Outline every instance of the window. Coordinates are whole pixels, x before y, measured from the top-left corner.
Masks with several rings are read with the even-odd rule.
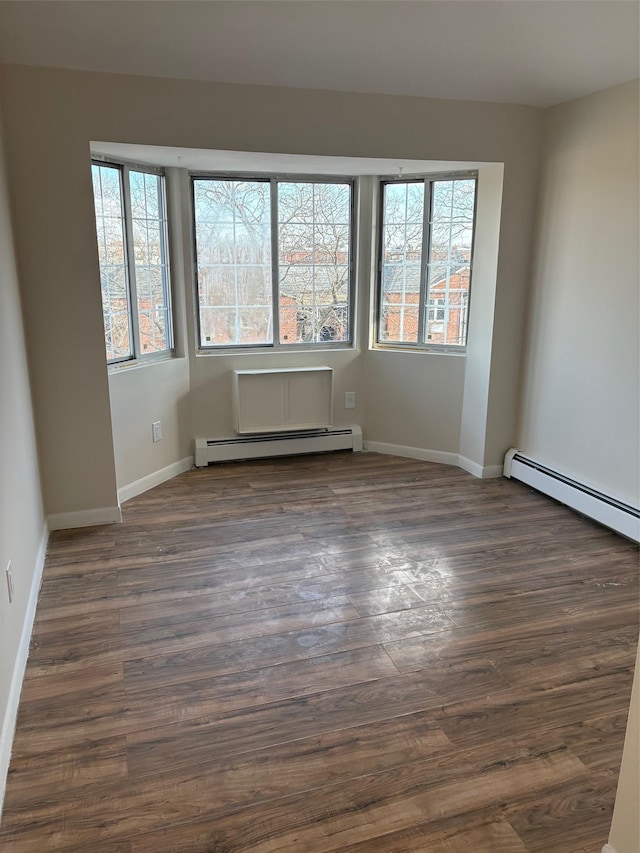
[[[443,347],[459,349],[466,345],[469,295],[471,281],[476,185],[475,177],[460,176],[451,178],[433,178],[382,182],[381,205],[378,319],[377,343],[418,348]]]
[[[226,347],[261,347],[284,348],[294,345],[329,345],[350,343],[352,339],[352,182],[347,180],[324,180],[200,176],[192,178],[199,331],[199,344],[202,349]]]
[[[112,364],[171,351],[173,347],[164,177],[161,173],[110,163],[92,162],[92,173],[99,257],[107,363]]]

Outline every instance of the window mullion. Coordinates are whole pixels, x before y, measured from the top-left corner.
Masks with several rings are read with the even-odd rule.
[[[122,170],[123,192],[125,239],[125,248],[127,260],[127,273],[129,300],[130,304],[129,319],[131,339],[133,343],[133,358],[139,358],[141,354],[138,315],[138,305],[135,268],[135,259],[132,220],[132,210],[130,194],[129,166],[123,165]]]
[[[280,324],[279,277],[279,252],[278,229],[278,184],[277,180],[272,178],[270,181],[270,209],[271,231],[271,260],[272,282],[272,315],[273,347],[280,347]]]
[[[426,343],[427,318],[426,317],[430,285],[428,272],[429,258],[431,243],[431,230],[432,182],[425,179],[424,186],[423,223],[422,244],[422,259],[420,273],[420,289],[417,345]]]
[[[161,217],[161,226],[162,230],[160,246],[163,282],[163,289],[165,300],[164,310],[166,347],[167,351],[172,351],[175,345],[172,315],[171,269],[169,251],[168,205],[167,194],[166,177],[162,175],[159,182],[159,213]]]
[[[358,329],[357,325],[358,321],[356,275],[357,268],[355,259],[358,253],[360,228],[359,213],[361,208],[360,203],[362,191],[362,184],[361,179],[355,179],[350,186],[349,231],[349,282],[347,294],[347,312],[348,334],[350,344],[355,346]]]
[[[376,337],[373,339],[378,342],[382,341],[383,337],[384,308],[383,303],[384,298],[383,277],[384,253],[384,231],[386,223],[385,211],[386,209],[386,184],[382,181],[379,186],[378,197],[378,205],[376,226],[377,228],[377,282],[376,305]]]

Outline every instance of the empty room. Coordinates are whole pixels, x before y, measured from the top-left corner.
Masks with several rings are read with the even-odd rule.
[[[638,677],[640,496],[639,5],[625,0],[94,0],[0,0],[0,849],[9,853],[468,853],[636,853],[640,850]]]

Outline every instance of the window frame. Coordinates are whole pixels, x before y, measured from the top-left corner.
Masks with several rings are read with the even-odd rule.
[[[162,167],[125,160],[114,159],[92,152],[90,166],[107,167],[118,170],[120,184],[125,262],[125,270],[131,355],[114,359],[107,359],[107,365],[109,369],[163,361],[175,357],[175,339],[173,305],[173,279],[171,265],[171,249],[170,245],[166,170]],[[160,177],[159,209],[161,213],[162,229],[161,252],[165,272],[163,286],[166,303],[166,331],[167,345],[165,349],[147,353],[142,352],[140,344],[140,329],[135,268],[135,253],[133,235],[133,218],[131,201],[130,172],[149,174]]]
[[[372,348],[389,351],[420,352],[465,355],[467,348],[469,323],[468,318],[472,288],[476,235],[478,188],[478,170],[387,176],[379,178],[375,244],[376,248],[375,283],[375,308],[373,314]],[[433,184],[440,181],[466,180],[475,180],[473,220],[472,225],[473,229],[469,265],[469,284],[467,299],[467,319],[465,325],[465,344],[432,343],[425,340],[428,305],[431,286],[427,271],[432,239],[431,218],[433,203]],[[420,283],[418,307],[418,329],[416,342],[388,341],[381,340],[383,282],[384,236],[384,212],[385,186],[401,183],[424,183],[424,195],[423,226],[420,273]],[[447,322],[450,307],[445,304],[445,318],[442,322]]]
[[[356,198],[358,190],[357,178],[353,176],[325,175],[293,173],[270,173],[215,171],[189,171],[191,222],[191,238],[193,273],[196,340],[196,355],[214,355],[236,353],[323,351],[334,349],[354,349],[356,337],[356,277],[355,260],[357,253],[357,209]],[[273,342],[267,343],[231,344],[204,346],[202,342],[198,277],[198,266],[196,232],[195,185],[196,180],[225,180],[252,181],[268,183],[270,188],[271,285]],[[284,343],[280,341],[279,266],[278,207],[278,183],[296,183],[347,184],[350,189],[349,216],[348,287],[348,338],[342,341],[327,341]]]

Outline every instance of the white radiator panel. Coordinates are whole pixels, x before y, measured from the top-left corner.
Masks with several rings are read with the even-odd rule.
[[[238,434],[242,435],[274,432],[331,428],[333,417],[333,371],[328,366],[287,369],[233,370],[233,406],[234,428]]]
[[[520,481],[610,528],[636,542],[640,541],[640,509],[627,504],[578,482],[527,457],[512,448],[505,456],[504,477],[511,477]]]

